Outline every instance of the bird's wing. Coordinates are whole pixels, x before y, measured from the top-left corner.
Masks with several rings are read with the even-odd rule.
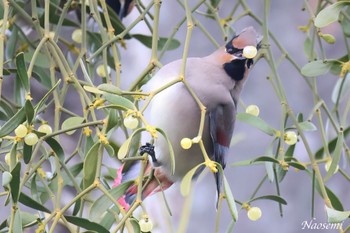
[[[226,164],[225,157],[230,145],[230,142],[232,137],[235,120],[236,108],[233,102],[225,105],[220,105],[214,110],[209,113],[210,134],[213,146],[213,154],[211,158],[212,159],[220,164],[224,170]],[[215,173],[215,177],[217,188],[218,195],[221,193],[222,176],[219,172]]]

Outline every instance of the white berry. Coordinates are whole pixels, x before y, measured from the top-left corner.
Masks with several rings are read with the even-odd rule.
[[[254,58],[257,54],[257,50],[255,46],[246,46],[245,48],[244,46],[243,52],[243,56],[249,59],[250,59]]]
[[[139,221],[140,230],[143,232],[150,232],[153,228],[153,224],[150,219],[146,218],[144,218]]]
[[[258,207],[252,207],[248,210],[247,214],[248,218],[253,221],[256,221],[261,218],[262,214],[262,212],[260,208]]]
[[[14,130],[16,136],[22,138],[26,136],[28,132],[28,130],[26,126],[22,124],[20,124],[15,130],[15,132]]]
[[[72,36],[72,40],[75,41],[75,42],[80,44],[82,41],[82,31],[81,29],[77,29],[73,31]]]
[[[189,138],[183,138],[180,143],[182,148],[187,150],[187,149],[191,148],[192,144],[192,140]]]
[[[288,131],[286,132],[285,132],[284,136],[284,140],[286,144],[291,145],[297,144],[296,143],[298,139],[297,134],[293,131]]]
[[[259,107],[256,105],[249,105],[246,109],[246,113],[250,114],[254,116],[258,116],[260,112]]]
[[[107,66],[107,70],[108,74],[106,72],[105,68],[103,64],[99,65],[96,69],[96,73],[101,77],[107,77],[107,76],[111,71],[110,72],[110,67]]]
[[[38,141],[38,136],[34,133],[30,133],[28,134],[24,137],[24,141],[27,145],[31,146],[35,145]]]
[[[46,124],[41,124],[43,125],[39,126],[38,131],[46,134],[50,134],[52,133],[52,129],[50,125]]]
[[[139,124],[138,119],[134,117],[131,115],[130,115],[126,117],[123,122],[125,127],[131,129],[135,129],[138,125]]]

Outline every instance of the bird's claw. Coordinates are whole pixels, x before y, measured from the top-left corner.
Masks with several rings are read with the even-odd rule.
[[[156,163],[157,161],[155,154],[154,147],[155,146],[149,143],[146,143],[146,144],[140,147],[140,155],[144,155],[142,154],[146,153],[151,156],[152,160],[152,162]]]

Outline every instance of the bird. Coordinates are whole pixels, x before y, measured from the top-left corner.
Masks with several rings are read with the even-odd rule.
[[[247,27],[225,44],[209,55],[204,57],[187,57],[184,78],[191,89],[206,108],[204,127],[201,137],[209,158],[225,168],[227,155],[233,133],[240,94],[247,79],[249,71],[252,67],[253,61],[251,54],[244,52],[245,48],[259,49],[261,38],[253,27]],[[183,82],[177,82],[154,96],[151,103],[150,124],[163,130],[171,143],[175,160],[175,167],[173,171],[168,142],[163,136],[155,139],[153,144],[147,143],[140,148],[140,154],[146,153],[150,155],[149,163],[145,173],[149,173],[153,168],[155,177],[143,190],[143,198],[170,187],[174,183],[179,181],[193,168],[205,161],[199,144],[194,144],[188,149],[184,149],[180,143],[183,138],[195,138],[198,134],[201,116],[201,109]],[[146,85],[146,89],[155,90],[179,78],[181,68],[183,60],[179,59],[163,66]],[[134,184],[127,190],[124,203],[131,204],[136,196],[137,189]],[[140,167],[140,163],[129,167],[128,171],[123,171],[124,180],[131,179],[128,174],[136,174]],[[222,179],[220,172],[215,172],[217,194],[221,193]],[[203,166],[195,172],[194,178],[198,176],[204,168]]]

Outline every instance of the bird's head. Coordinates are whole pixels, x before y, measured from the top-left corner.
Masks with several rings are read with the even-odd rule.
[[[258,49],[260,48],[261,36],[259,36],[253,27],[247,27],[240,33],[232,38],[225,46],[225,51],[229,56],[229,61],[224,62],[224,68],[227,74],[232,78],[237,81],[243,79],[246,72],[251,66],[253,63],[253,59],[256,54]]]

